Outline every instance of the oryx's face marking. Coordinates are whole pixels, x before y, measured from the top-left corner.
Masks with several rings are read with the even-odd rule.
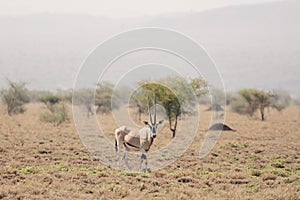
[[[150,129],[150,137],[154,139],[155,138],[156,138],[157,129],[159,124],[162,124],[164,120],[162,120],[156,123],[150,123],[146,121],[144,121],[145,125],[148,125]]]
[[[148,99],[148,107],[150,122],[144,121],[145,125],[148,125],[150,129],[150,137],[154,139],[156,137],[157,129],[158,125],[163,123],[164,120],[162,120],[158,122],[156,122],[156,97],[154,94],[154,115],[152,120],[152,116],[149,103],[149,96]]]

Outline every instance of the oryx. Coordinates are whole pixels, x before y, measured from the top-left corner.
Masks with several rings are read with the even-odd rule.
[[[156,98],[154,95],[154,116],[152,120],[152,115],[150,110],[149,99],[148,100],[148,109],[150,120],[150,122],[146,121],[144,121],[145,127],[139,130],[132,130],[131,128],[124,126],[120,127],[115,130],[115,146],[118,156],[119,167],[120,167],[120,163],[125,157],[125,163],[128,169],[130,170],[131,169],[128,163],[128,151],[140,151],[142,152],[141,156],[140,165],[139,169],[142,170],[142,166],[144,161],[145,161],[145,171],[147,171],[147,153],[150,149],[151,145],[152,145],[157,133],[157,129],[158,125],[163,123],[164,120],[157,122],[156,117]],[[124,154],[121,158],[120,151],[120,147],[123,146],[124,148]]]

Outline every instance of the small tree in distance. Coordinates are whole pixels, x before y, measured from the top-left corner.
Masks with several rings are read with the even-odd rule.
[[[282,99],[279,94],[277,94],[273,92],[266,92],[261,90],[253,89],[243,89],[238,92],[239,96],[236,99],[232,104],[232,110],[236,112],[242,114],[247,114],[251,116],[251,117],[258,111],[260,114],[261,120],[264,121],[265,119],[265,109],[270,107],[274,108],[279,111],[280,111],[288,105],[285,101],[284,105],[280,100]]]
[[[8,85],[9,85],[8,89],[5,89],[1,91],[1,95],[2,101],[6,106],[7,112],[10,116],[11,115],[25,112],[24,104],[28,103],[30,100],[28,93],[28,91],[25,86],[26,86],[26,83],[22,82],[15,82],[8,80]]]
[[[97,107],[96,110],[97,113],[101,113],[105,114],[106,113],[111,112],[111,110],[118,107],[118,106],[117,102],[112,101],[113,92],[116,96],[117,94],[116,92],[114,93],[114,85],[113,85],[110,83],[106,82],[102,82],[97,85],[98,86],[96,91],[95,98],[95,106]]]
[[[48,109],[52,112],[54,112],[54,105],[60,102],[62,100],[57,96],[56,96],[49,92],[50,93],[45,94],[44,96],[40,97],[40,101],[46,105]]]
[[[57,126],[66,121],[69,119],[68,116],[67,111],[65,107],[64,103],[61,98],[49,92],[50,93],[45,94],[44,96],[40,97],[40,101],[44,103],[47,107],[49,109],[50,113],[48,112],[42,113],[40,117],[40,120],[44,122],[47,122],[55,124]]]

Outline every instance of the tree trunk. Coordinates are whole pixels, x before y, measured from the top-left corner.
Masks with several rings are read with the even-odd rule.
[[[173,139],[175,137],[177,126],[177,122],[178,116],[176,114],[174,126]]]
[[[171,128],[172,134],[173,139],[174,138],[176,134],[176,130],[172,129]]]
[[[264,121],[265,120],[264,109],[265,108],[261,108],[260,110],[261,116],[261,120]]]
[[[171,123],[172,125],[171,121],[171,117],[169,117],[169,121],[170,129],[172,132],[172,137],[174,138],[176,134],[176,130],[177,126],[178,117],[176,114],[174,126],[172,129]]]
[[[172,127],[172,120],[170,116],[169,117],[169,129],[173,132],[173,136],[174,134]]]
[[[141,119],[142,110],[140,106],[138,106],[138,116],[139,121],[140,123]]]
[[[8,104],[7,106],[7,111],[9,116],[13,115],[12,114],[12,111],[10,106]]]

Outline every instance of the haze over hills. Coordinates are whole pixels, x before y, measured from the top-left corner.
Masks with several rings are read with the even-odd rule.
[[[121,20],[84,15],[43,14],[12,17],[0,17],[0,66],[1,72],[0,87],[5,87],[5,78],[30,82],[29,88],[42,89],[71,88],[80,65],[88,55],[97,45],[113,35],[133,28],[151,26],[173,29],[185,34],[204,46],[219,68],[222,74],[226,89],[232,91],[240,88],[251,87],[266,89],[281,88],[286,90],[296,97],[300,97],[300,30],[299,23],[300,15],[299,11],[300,5],[299,0],[287,0],[276,2],[252,5],[226,7],[203,12],[175,13],[149,17],[137,18],[132,18]]]

